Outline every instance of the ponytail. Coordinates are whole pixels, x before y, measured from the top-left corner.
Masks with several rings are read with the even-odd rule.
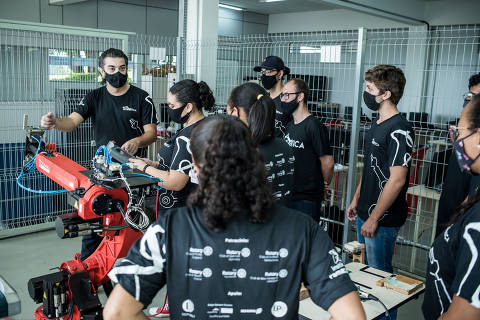
[[[250,113],[248,115],[248,124],[251,131],[254,140],[257,144],[261,144],[265,143],[269,141],[275,137],[275,106],[273,100],[268,96],[263,96],[253,104],[250,109]]]
[[[203,80],[198,83],[194,81],[189,79],[185,79],[176,83],[171,87],[169,91],[176,96],[176,99],[184,105],[188,103],[194,104],[196,108],[201,112],[203,108],[207,111],[213,111],[215,104],[215,99],[211,90],[207,84]]]

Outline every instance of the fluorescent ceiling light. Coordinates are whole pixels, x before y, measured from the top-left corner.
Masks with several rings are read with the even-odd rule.
[[[260,0],[260,2],[270,3],[271,2],[281,2],[286,0]]]
[[[243,11],[243,8],[238,7],[224,4],[219,3],[218,6],[220,7],[229,9],[239,11]]]

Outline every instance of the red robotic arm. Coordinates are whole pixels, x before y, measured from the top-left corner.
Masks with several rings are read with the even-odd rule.
[[[133,243],[142,236],[142,233],[127,226],[120,211],[123,210],[123,215],[127,211],[128,195],[124,188],[108,188],[94,183],[85,173],[87,169],[62,154],[55,152],[39,152],[35,158],[35,163],[38,170],[70,192],[74,199],[74,205],[79,211],[57,221],[57,233],[62,237],[72,237],[92,233],[95,229],[104,239],[95,252],[82,262],[79,253],[75,254],[74,259],[61,263],[60,272],[34,278],[29,280],[29,291],[32,298],[38,303],[44,302],[35,312],[35,319],[39,320],[52,319],[101,319],[101,306],[96,293],[96,288],[109,280],[107,275],[117,259],[125,256]],[[142,186],[155,185],[155,180],[148,181]]]

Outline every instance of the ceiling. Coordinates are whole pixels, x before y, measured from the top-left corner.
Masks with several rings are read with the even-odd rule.
[[[219,0],[219,3],[231,5],[239,7],[244,9],[247,11],[265,14],[270,14],[283,13],[296,12],[311,11],[330,10],[340,8],[339,6],[328,4],[320,0],[287,0],[283,1],[266,3],[259,0]]]

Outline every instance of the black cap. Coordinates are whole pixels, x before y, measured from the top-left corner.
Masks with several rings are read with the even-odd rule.
[[[269,56],[265,58],[264,57],[262,64],[258,66],[255,66],[253,70],[257,72],[260,72],[262,68],[268,69],[283,70],[284,70],[285,75],[287,75],[291,72],[289,68],[285,66],[283,61],[280,57],[276,56]]]

